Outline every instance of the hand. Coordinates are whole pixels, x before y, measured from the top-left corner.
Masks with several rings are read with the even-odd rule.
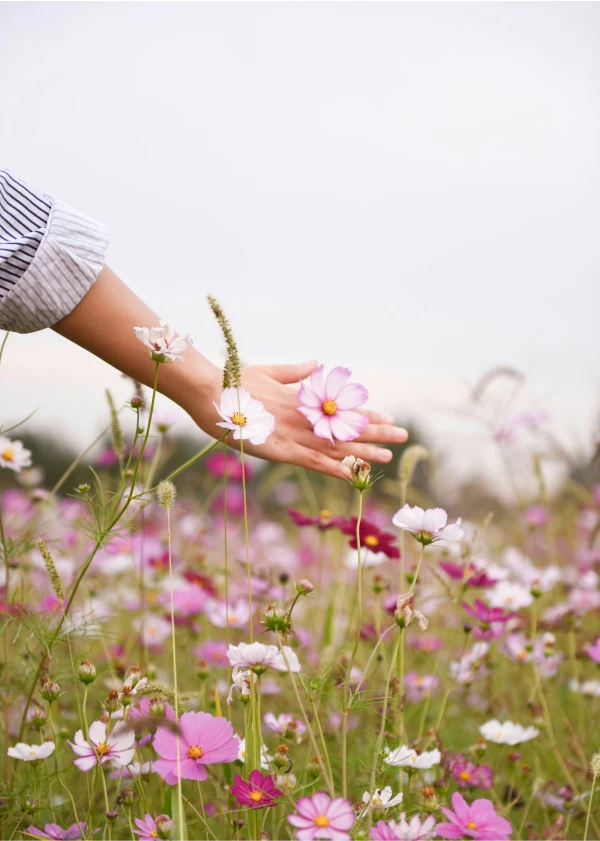
[[[248,390],[253,397],[261,401],[265,407],[275,418],[275,430],[263,445],[255,446],[244,440],[244,452],[270,461],[288,463],[336,477],[350,479],[350,471],[341,462],[346,455],[353,455],[372,463],[388,463],[392,458],[392,452],[376,445],[383,444],[401,443],[407,440],[408,434],[406,430],[393,425],[393,416],[370,411],[360,412],[368,417],[369,423],[361,436],[354,441],[333,443],[314,434],[310,422],[299,412],[296,390],[289,387],[310,375],[317,366],[316,361],[293,365],[276,365],[250,366],[242,369],[242,386]],[[218,403],[221,390],[220,380],[212,384],[213,398],[202,400],[202,405],[193,412],[194,419],[205,432],[213,437],[217,436],[220,428],[215,425],[220,419],[212,404],[213,400]],[[239,450],[241,444],[230,435],[227,440],[229,445]]]

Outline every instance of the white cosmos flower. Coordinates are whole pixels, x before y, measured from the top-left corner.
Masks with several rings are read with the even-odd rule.
[[[26,468],[31,466],[31,451],[26,449],[20,440],[12,440],[6,437],[0,436],[0,467],[10,469],[19,474],[22,468]]]
[[[283,653],[279,650],[272,664],[273,667],[279,671],[296,673],[301,671],[301,666],[298,658],[294,650],[291,647],[282,645]]]
[[[471,683],[474,678],[475,673],[489,649],[489,644],[484,641],[478,641],[473,646],[471,650],[467,653],[458,661],[452,661],[449,666],[450,675],[458,684],[465,685]]]
[[[158,327],[133,327],[135,335],[150,351],[150,357],[156,362],[182,362],[184,358],[180,354],[193,344],[193,338],[189,334],[179,337],[175,337],[173,328],[161,320]]]
[[[232,670],[232,682],[227,699],[227,704],[230,705],[233,703],[233,694],[236,689],[238,691],[240,698],[249,697],[251,693],[251,680],[252,676],[250,670],[244,670],[237,666],[234,666]]]
[[[388,753],[384,759],[384,763],[397,767],[406,767],[418,770],[428,770],[434,765],[440,764],[441,759],[441,754],[439,750],[427,751],[417,754],[415,750],[409,748],[404,745]]]
[[[269,763],[273,760],[273,756],[268,754],[266,747],[263,743],[261,750],[261,768],[264,770],[270,770],[270,766]],[[242,738],[239,743],[238,760],[245,763],[246,761],[246,739]]]
[[[233,431],[233,440],[248,439],[253,445],[259,445],[264,443],[274,430],[275,426],[274,416],[265,410],[262,402],[251,397],[250,393],[244,388],[229,387],[222,391],[220,405],[213,403],[219,414],[223,420],[216,425]]]
[[[392,798],[392,789],[389,785],[382,789],[376,789],[372,795],[367,791],[363,792],[362,801],[366,807],[361,814],[365,814],[370,806],[379,807],[385,809],[391,808],[402,802],[403,796],[401,792]]]
[[[512,746],[534,739],[539,735],[539,730],[532,726],[524,727],[511,721],[506,721],[502,723],[495,719],[487,722],[479,728],[481,734],[486,740],[499,744],[511,745]]]
[[[383,563],[389,560],[386,554],[382,552],[374,552],[366,546],[361,546],[361,568],[378,566]],[[358,554],[356,549],[349,549],[346,555],[345,566],[349,569],[354,570],[358,570]]]
[[[394,525],[413,534],[418,541],[426,545],[438,540],[459,541],[464,537],[465,531],[460,527],[461,521],[460,517],[454,524],[447,524],[447,514],[445,510],[438,508],[424,510],[417,506],[412,507],[407,504],[395,514],[392,520]]]
[[[590,680],[580,682],[572,678],[569,683],[569,688],[573,691],[585,696],[594,697],[600,697],[600,681]]]
[[[504,608],[510,610],[518,610],[522,608],[530,606],[534,600],[529,587],[519,583],[513,583],[506,581],[500,581],[492,588],[486,592],[486,598],[491,607]]]
[[[55,743],[51,741],[47,741],[40,745],[28,745],[24,743],[17,743],[15,747],[8,747],[8,755],[16,759],[20,759],[26,761],[33,761],[47,758],[55,751]]]
[[[254,642],[250,644],[241,642],[239,645],[229,645],[227,652],[227,656],[232,667],[238,667],[244,669],[250,669],[258,673],[261,673],[274,663],[275,659],[279,653],[278,646]]]

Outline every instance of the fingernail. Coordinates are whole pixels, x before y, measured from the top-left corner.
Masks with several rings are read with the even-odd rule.
[[[384,457],[384,461],[387,462],[391,461],[393,456],[392,452],[388,450],[384,450],[383,449],[382,454]]]

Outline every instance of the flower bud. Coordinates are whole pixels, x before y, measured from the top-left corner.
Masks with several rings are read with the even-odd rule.
[[[270,604],[262,615],[261,622],[268,630],[285,634],[291,633],[292,629],[289,617],[288,612],[274,604]]]
[[[118,795],[115,802],[119,805],[123,805],[129,808],[134,804],[137,798],[137,794],[132,786],[125,786]]]
[[[55,681],[51,681],[46,678],[43,682],[40,692],[41,696],[46,700],[51,703],[57,700],[61,693],[60,685]]]
[[[323,764],[323,757],[314,755],[307,764],[306,768],[310,776],[316,778],[322,774]]]
[[[130,403],[131,407],[135,409],[141,408],[144,405],[145,401],[140,395],[134,395],[131,400]]]
[[[434,812],[438,807],[437,799],[434,788],[430,786],[426,786],[421,789],[422,803],[422,808],[426,811]]]
[[[289,748],[284,744],[279,745],[275,754],[274,754],[272,762],[275,767],[279,769],[286,767],[291,766],[291,761],[289,755]]]
[[[244,820],[238,818],[234,818],[232,822],[232,826],[233,826],[235,832],[237,832],[243,828],[244,826]]]
[[[93,664],[85,658],[80,664],[78,668],[77,677],[79,681],[85,684],[92,684],[96,678],[96,670]]]
[[[276,778],[276,786],[285,794],[289,794],[293,791],[297,784],[297,780],[296,776],[292,772],[287,774],[279,775]]]
[[[173,829],[173,821],[168,815],[162,814],[157,817],[155,822],[156,826],[156,830],[160,839],[164,839],[166,841],[171,838]]]
[[[166,709],[165,702],[161,698],[155,697],[150,699],[149,704],[148,710],[150,716],[160,718],[165,717],[166,713]]]
[[[125,686],[120,694],[119,699],[121,703],[125,708],[131,705],[135,700],[133,696],[132,697],[132,692],[129,686]]]
[[[126,688],[133,689],[138,683],[142,677],[142,671],[140,666],[130,666],[125,673],[123,685],[124,689]]]
[[[175,485],[170,480],[162,480],[158,485],[156,493],[158,502],[159,504],[164,510],[169,511],[173,508],[177,497],[177,491]]]
[[[202,659],[197,661],[196,676],[202,681],[206,680],[210,674],[210,670],[206,661]]]
[[[33,813],[37,811],[39,807],[39,803],[37,799],[31,796],[26,797],[22,804],[22,811],[29,814]]]
[[[91,487],[89,483],[82,483],[82,484],[77,485],[76,490],[79,494],[83,495],[87,494],[90,490]]]
[[[269,841],[270,836],[269,836],[267,832],[263,831],[261,831],[259,835],[259,841]]]
[[[114,809],[107,811],[105,816],[108,822],[115,822],[118,818],[119,817],[119,813],[118,809]]]
[[[389,581],[385,577],[378,573],[373,575],[372,584],[372,589],[374,594],[379,594],[388,590],[390,586]]]
[[[108,695],[104,703],[104,709],[110,714],[118,711],[122,707],[121,702],[119,698],[119,694],[117,690],[109,690]]]
[[[310,580],[306,579],[302,579],[296,583],[296,588],[298,592],[302,595],[307,595],[314,591],[314,586]]]
[[[352,476],[352,483],[354,487],[361,491],[369,488],[373,483],[371,476],[371,468],[370,464],[362,459],[349,455],[342,460],[342,464],[350,469]]]

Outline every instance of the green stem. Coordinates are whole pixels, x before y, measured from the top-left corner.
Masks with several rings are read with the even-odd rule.
[[[171,635],[172,647],[173,669],[173,680],[174,698],[175,718],[177,725],[179,722],[179,702],[177,668],[174,596],[172,561],[172,551],[170,509],[167,509],[167,524],[168,546],[170,602],[172,631]],[[182,784],[181,775],[180,737],[178,732],[176,741],[177,786],[178,827],[181,832],[184,824],[183,819]]]

